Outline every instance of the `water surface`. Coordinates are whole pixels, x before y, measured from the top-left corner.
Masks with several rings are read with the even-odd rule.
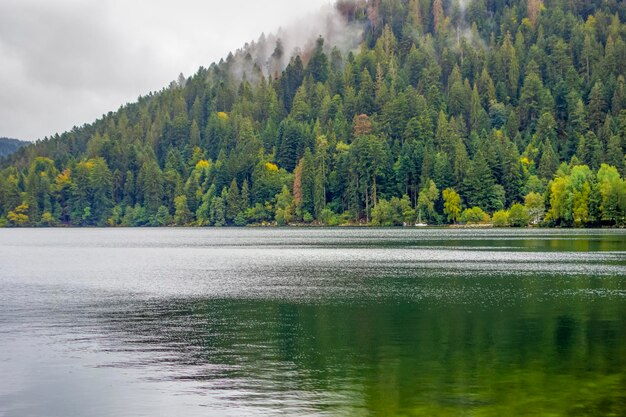
[[[334,415],[379,416],[624,415],[626,411],[626,231],[391,229],[81,229],[3,230],[0,236],[0,416]]]

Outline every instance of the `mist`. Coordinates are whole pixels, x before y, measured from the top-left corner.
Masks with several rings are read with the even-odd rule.
[[[359,48],[364,29],[362,23],[350,22],[333,6],[327,4],[320,9],[279,28],[275,33],[263,34],[257,41],[246,44],[235,52],[230,58],[230,69],[237,80],[245,79],[252,82],[258,81],[259,71],[266,79],[270,77],[277,78],[295,56],[299,55],[306,65],[311,52],[314,48],[319,37],[324,38],[324,48],[327,53],[336,48],[343,53]],[[281,52],[276,54],[278,44]]]
[[[274,33],[282,39],[286,57],[298,47],[305,49],[311,34],[322,19],[330,19],[313,39],[320,35],[330,39],[334,30],[343,28],[326,0],[268,0],[260,7],[244,0],[232,0],[228,2],[181,0],[174,7],[167,0],[111,0],[104,2],[85,0],[1,0],[0,5],[0,102],[0,135],[31,141],[66,131],[94,120],[126,103],[134,101],[140,96],[164,88],[181,73],[192,75],[201,66],[206,67],[253,40],[258,40],[261,33]],[[268,42],[269,54],[273,52],[276,42]],[[341,44],[338,34],[334,39]]]
[[[467,8],[471,3],[471,0],[459,0],[459,7],[462,13],[464,14]]]

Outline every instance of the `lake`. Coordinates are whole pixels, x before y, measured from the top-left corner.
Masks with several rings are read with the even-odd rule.
[[[626,230],[318,229],[1,229],[0,239],[0,416],[226,416],[255,415],[403,416],[626,415]]]

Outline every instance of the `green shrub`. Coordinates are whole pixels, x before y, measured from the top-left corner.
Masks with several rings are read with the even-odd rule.
[[[461,222],[467,224],[488,224],[490,221],[490,216],[486,213],[479,207],[473,207],[464,210],[461,215]]]
[[[494,227],[505,227],[509,226],[509,215],[507,211],[505,210],[499,210],[494,213],[492,219],[492,223]]]
[[[246,225],[247,223],[246,217],[242,211],[239,211],[236,216],[233,222],[235,226],[241,227]]]
[[[527,208],[520,204],[514,204],[509,211],[509,222],[511,226],[516,227],[527,227],[530,220],[530,216]]]
[[[318,220],[323,224],[329,226],[335,226],[339,224],[340,222],[339,216],[338,216],[329,208],[324,208],[320,213],[318,217]]]

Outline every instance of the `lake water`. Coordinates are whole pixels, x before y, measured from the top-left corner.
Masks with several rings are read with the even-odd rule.
[[[401,416],[626,415],[626,231],[395,229],[289,229],[0,229],[0,416],[187,416],[292,415]]]

